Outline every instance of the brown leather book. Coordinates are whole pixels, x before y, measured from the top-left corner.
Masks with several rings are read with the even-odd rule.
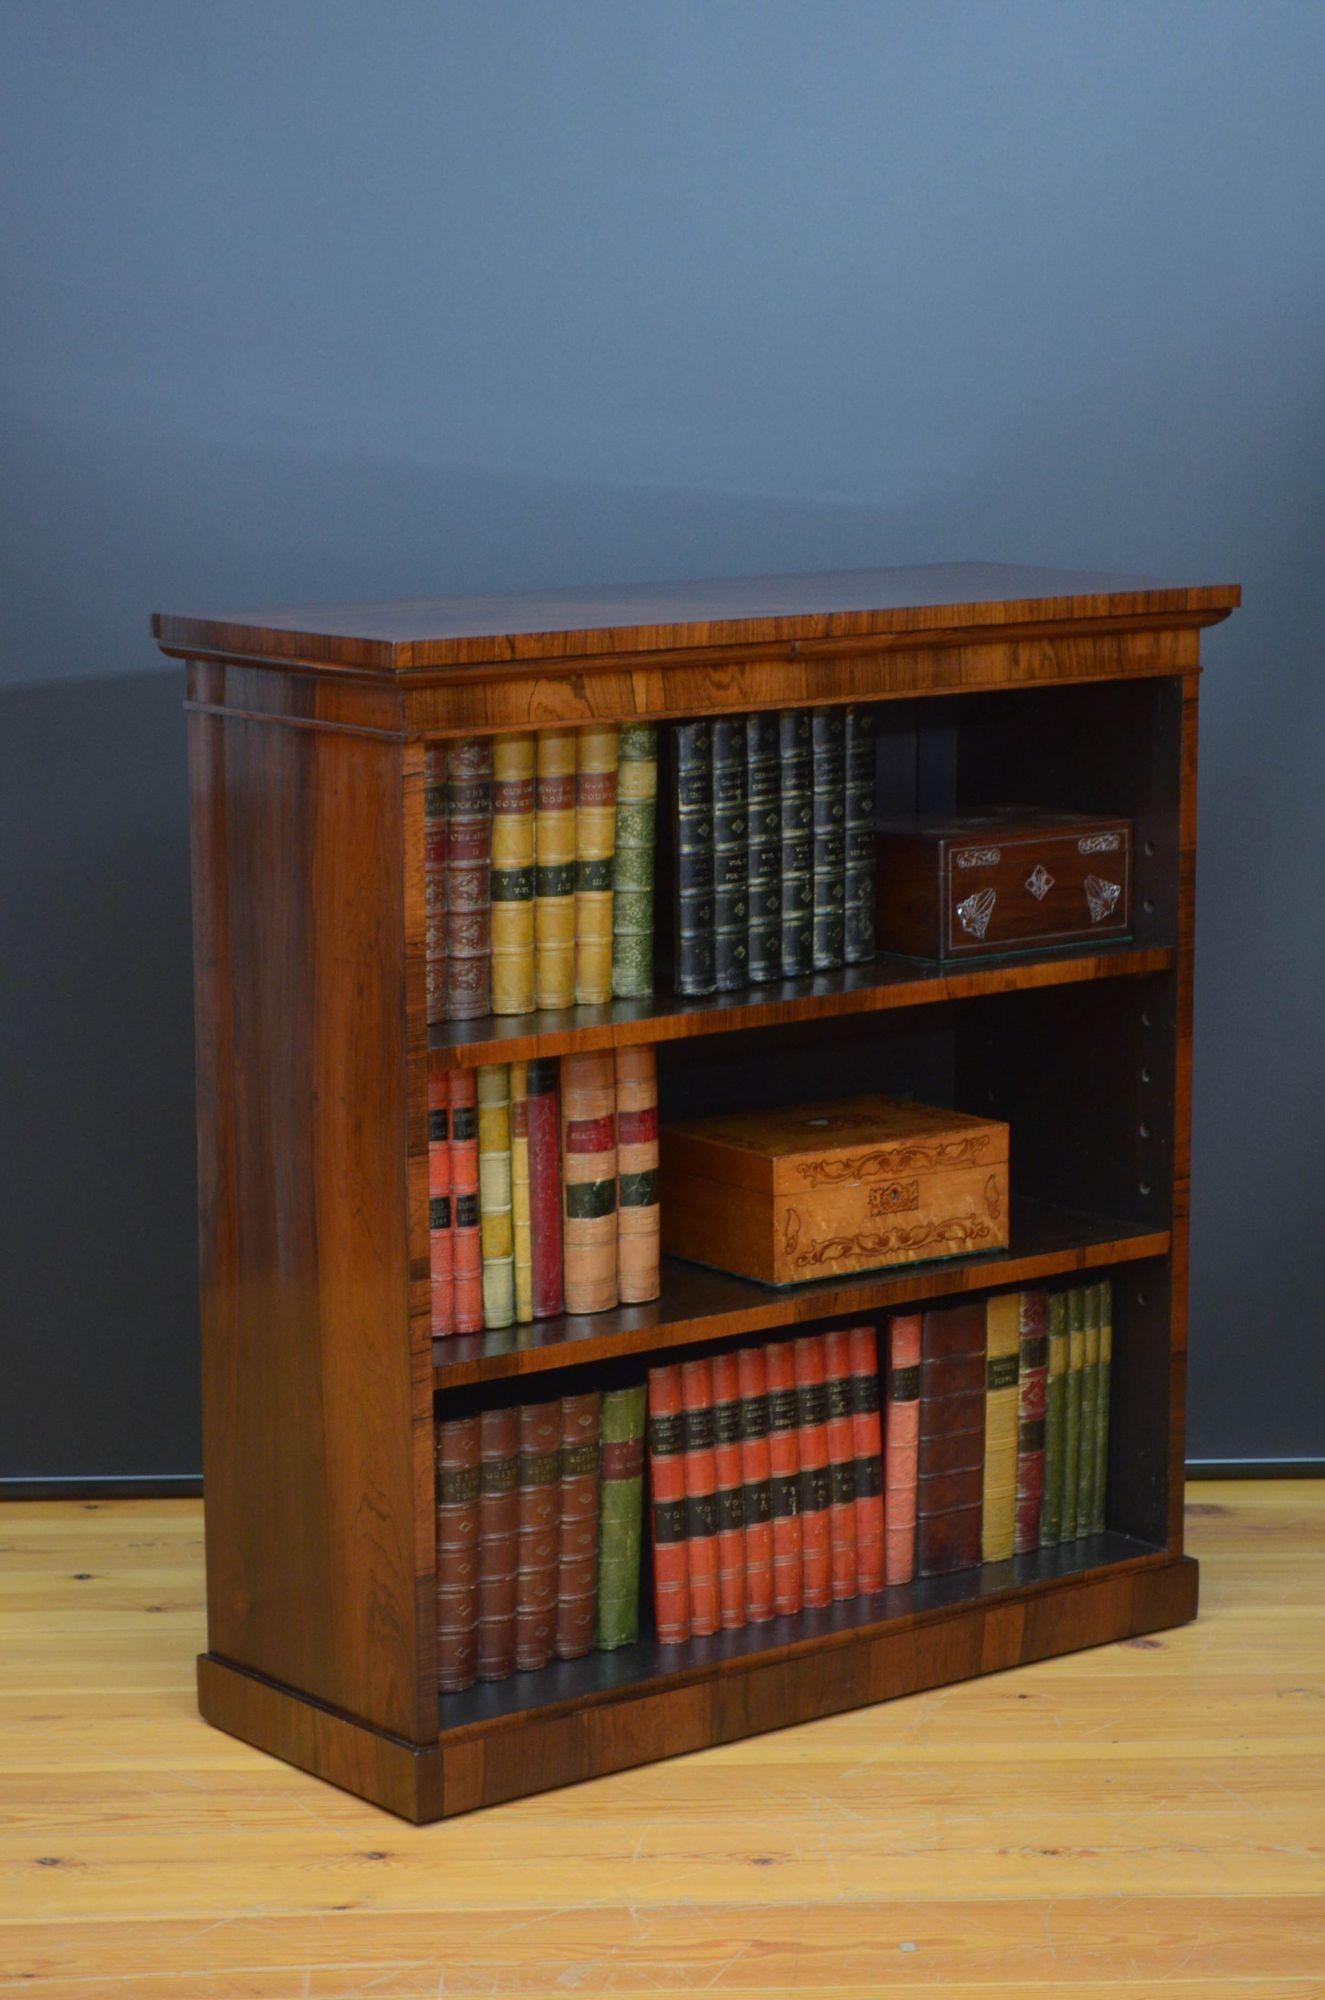
[[[917,1477],[917,1575],[937,1575],[980,1565],[985,1431],[986,1360],[986,1314],[983,1300],[929,1311],[923,1315],[921,1332],[920,1425]]]
[[[593,1649],[598,1567],[600,1394],[597,1390],[563,1396],[560,1405],[560,1454],[557,1589],[556,1657],[563,1659],[579,1658]]]
[[[510,1406],[482,1411],[479,1420],[480,1475],[479,1479],[478,1680],[499,1681],[516,1671],[516,1637],[517,1495],[519,1431],[518,1408]]]
[[[521,1672],[549,1664],[554,1655],[557,1622],[558,1558],[560,1502],[560,1404],[553,1402],[523,1404],[518,1411],[519,1453],[517,1514],[516,1665]]]
[[[470,1686],[475,1678],[477,1648],[479,1492],[480,1486],[480,1430],[478,1416],[441,1421],[436,1427],[436,1549],[438,1604],[438,1685],[441,1692],[458,1692]]]

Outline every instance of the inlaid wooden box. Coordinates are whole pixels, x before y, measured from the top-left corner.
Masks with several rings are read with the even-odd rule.
[[[872,1268],[996,1250],[1008,1244],[1008,1125],[881,1095],[676,1123],[661,1132],[661,1207],[665,1251],[776,1286]]]
[[[1132,828],[1129,819],[1012,807],[939,821],[914,820],[886,823],[879,835],[876,875],[876,931],[878,949],[932,958],[960,958],[1129,935],[1131,923]]]

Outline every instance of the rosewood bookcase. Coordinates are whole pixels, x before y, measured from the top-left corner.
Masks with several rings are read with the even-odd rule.
[[[1239,603],[1237,588],[976,565],[762,578],[527,597],[449,599],[153,621],[163,651],[188,662],[196,985],[208,1632],[198,1676],[202,1714],[216,1726],[417,1822],[1192,1618],[1197,1570],[1182,1548],[1198,636]],[[1092,1539],[675,1648],[641,1643],[438,1700],[435,1666],[433,1416],[483,1394],[615,1379],[659,1352],[881,1312],[900,1303],[1071,1278],[1086,1270],[1114,1277],[1115,1320],[1107,1533]],[[851,701],[879,703],[880,777],[888,811],[972,809],[1002,801],[1128,814],[1135,823],[1134,927],[1127,941],[959,965],[881,955],[870,965],[710,999],[654,999],[428,1028],[425,1003],[422,770],[429,740],[629,716],[661,718]],[[1011,1121],[1013,1226],[1007,1251],[780,1290],[667,1260],[657,1303],[434,1344],[428,1315],[427,1084],[429,1070],[639,1042],[658,1044],[663,1115],[881,1088]]]

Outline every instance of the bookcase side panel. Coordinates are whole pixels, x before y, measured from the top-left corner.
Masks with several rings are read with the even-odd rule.
[[[1190,672],[1179,683],[1181,696],[1177,879],[1177,962],[1175,984],[1172,1230],[1170,1306],[1172,1384],[1170,1401],[1169,1550],[1176,1555],[1183,1549],[1187,1363],[1188,1273],[1190,1214],[1193,998],[1194,984],[1198,711],[1199,672]]]

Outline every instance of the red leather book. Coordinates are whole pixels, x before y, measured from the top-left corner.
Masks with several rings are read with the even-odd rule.
[[[478,1416],[440,1421],[436,1428],[436,1551],[438,1622],[438,1688],[443,1692],[459,1692],[473,1684],[476,1672],[477,1650],[480,1441]]]
[[[600,1394],[595,1390],[562,1397],[560,1407],[560,1462],[556,1656],[564,1660],[581,1657],[593,1648],[598,1562]]]
[[[479,1420],[480,1455],[477,1679],[496,1682],[514,1673],[516,1665],[516,1618],[518,1513],[517,1492],[519,1432],[518,1410],[514,1405],[482,1411]]]
[[[429,1153],[430,1330],[434,1337],[450,1335],[455,1329],[452,1248],[450,1158],[446,1077],[442,1074],[430,1074],[428,1083],[429,1103]]]
[[[742,1413],[738,1363],[735,1351],[713,1357],[711,1365],[713,1402],[715,1492],[720,1623],[724,1629],[738,1629],[746,1624],[743,1483],[741,1456]]]
[[[563,1310],[562,1243],[562,1206],[558,1061],[554,1058],[531,1059],[526,1070],[526,1108],[531,1236],[532,1305],[535,1320],[558,1316]]]
[[[1044,1479],[1047,1340],[1047,1295],[1041,1290],[1027,1290],[1020,1294],[1019,1356],[1020,1360],[1016,1473],[1016,1516],[1014,1552],[1020,1554],[1038,1549]]]
[[[519,1455],[517,1505],[516,1666],[521,1671],[541,1668],[553,1660],[557,1625],[558,1559],[560,1501],[560,1404],[555,1401],[523,1404],[518,1411]]]
[[[862,1325],[849,1330],[857,1558],[857,1593],[871,1593],[882,1589],[885,1578],[885,1504],[877,1341],[874,1325]]]
[[[885,1583],[890,1586],[911,1582],[915,1569],[921,1322],[919,1314],[893,1314],[888,1322],[885,1435]]]
[[[488,738],[452,740],[447,749],[446,811],[447,875],[446,990],[448,1018],[467,1019],[487,1015],[491,1010],[491,854],[492,744]]]
[[[799,1426],[792,1342],[771,1342],[764,1349],[768,1395],[771,1504],[772,1518],[774,1609],[779,1616],[800,1612],[803,1601],[802,1544],[799,1469]]]
[[[738,1380],[741,1402],[741,1462],[746,1612],[749,1623],[767,1622],[774,1614],[773,1573],[773,1542],[768,1402],[765,1351],[762,1346],[742,1349],[737,1354]]]
[[[447,850],[446,830],[445,745],[426,746],[424,753],[424,852],[427,1021],[440,1021],[446,1017]]]
[[[928,1311],[921,1318],[920,1429],[917,1469],[917,1575],[944,1574],[980,1565],[981,1549],[987,1352],[985,1304],[980,1300]]]
[[[615,1069],[612,1052],[568,1055],[561,1064],[563,1195],[563,1281],[566,1311],[570,1314],[597,1313],[617,1305],[617,1178]]]
[[[647,1428],[656,1638],[663,1643],[678,1643],[691,1637],[686,1532],[685,1473],[685,1445],[682,1414],[680,1365],[665,1365],[652,1368],[648,1376]]]
[[[802,1539],[803,1606],[821,1609],[833,1600],[830,1508],[831,1488],[828,1466],[827,1416],[825,1386],[824,1335],[800,1336],[792,1343],[799,1432],[798,1442]]]
[[[681,1365],[681,1391],[685,1447],[684,1472],[691,1635],[703,1637],[720,1629],[712,1372],[708,1360],[690,1360]]]
[[[829,1520],[833,1598],[838,1601],[853,1599],[857,1592],[857,1530],[855,1496],[855,1458],[852,1412],[852,1362],[849,1332],[839,1329],[824,1334],[826,1423],[830,1492]]]
[[[479,1214],[476,1084],[474,1071],[455,1069],[446,1073],[449,1133],[454,1331],[459,1334],[482,1331],[482,1267]]]

